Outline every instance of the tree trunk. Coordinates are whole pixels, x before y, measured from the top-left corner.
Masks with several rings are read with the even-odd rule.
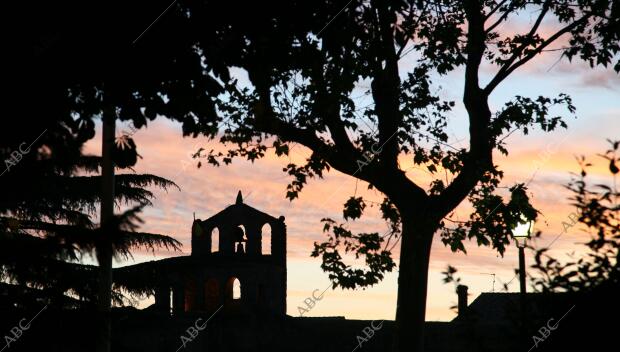
[[[437,226],[427,219],[419,221],[406,220],[403,216],[403,230],[401,244],[398,285],[394,348],[394,352],[422,352],[424,348],[424,331],[426,307],[428,271],[432,239]]]
[[[96,249],[99,269],[97,300],[97,319],[96,323],[98,327],[96,339],[96,352],[110,352],[111,348],[111,318],[110,314],[111,310],[112,286],[112,245],[111,240],[107,234],[102,232],[102,238],[100,238]],[[114,144],[115,132],[115,118],[112,113],[104,114],[102,131],[102,190],[100,216],[101,217],[100,226],[105,229],[113,215],[114,208],[114,165],[112,159],[112,153]]]

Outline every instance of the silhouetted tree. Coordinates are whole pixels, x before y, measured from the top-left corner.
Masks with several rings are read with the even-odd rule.
[[[532,220],[537,214],[527,200],[524,185],[514,185],[509,202],[495,193],[503,174],[493,163],[493,150],[507,153],[504,137],[517,129],[526,133],[536,124],[546,132],[566,124],[549,110],[557,104],[575,112],[570,97],[560,94],[557,98],[517,96],[497,111],[490,111],[489,96],[510,75],[562,38],[568,38],[569,46],[561,49],[565,58],[579,57],[593,65],[608,65],[618,50],[618,5],[608,1],[518,1],[338,1],[295,1],[254,3],[178,1],[160,19],[161,11],[170,5],[134,2],[122,6],[83,4],[43,7],[31,21],[72,23],[59,31],[59,43],[35,59],[24,85],[38,87],[43,104],[27,107],[71,116],[67,124],[87,126],[86,131],[92,130],[93,120],[105,113],[122,120],[133,120],[137,128],[159,115],[183,122],[184,135],[204,134],[214,139],[221,125],[220,141],[234,145],[228,153],[205,152],[210,164],[229,163],[234,156],[256,161],[271,147],[281,156],[288,154],[290,143],[301,143],[313,152],[304,165],[289,164],[284,170],[293,177],[286,196],[294,200],[310,178],[322,176],[330,167],[364,181],[386,196],[381,209],[391,231],[385,236],[375,233],[355,234],[331,218],[324,221],[329,241],[316,245],[313,255],[320,256],[335,285],[350,288],[375,284],[394,266],[389,245],[400,240],[399,286],[396,320],[397,351],[422,350],[429,257],[432,240],[436,232],[453,251],[465,251],[463,241],[468,238],[503,252],[520,212]],[[454,104],[435,95],[430,76],[463,69],[463,100],[470,123],[469,148],[447,147],[447,115]],[[399,157],[408,157],[437,177],[429,186],[412,181],[399,166]],[[499,25],[520,14],[538,12],[530,28],[521,34],[499,33]],[[470,220],[451,226],[446,225],[452,211],[467,198],[475,208]],[[344,220],[355,220],[362,216],[367,202],[355,195],[345,203]],[[338,249],[365,256],[368,270],[355,269],[344,263]],[[481,84],[479,74],[482,63],[495,64],[496,72],[486,84]],[[558,23],[558,31],[541,35],[541,24],[550,19]],[[240,87],[231,69],[247,73],[250,85]],[[361,85],[370,84],[363,99],[354,99]],[[411,68],[399,64],[407,54],[415,60]],[[145,16],[160,20],[152,27],[139,20]]]
[[[98,296],[96,267],[79,263],[85,256],[95,256],[95,251],[105,234],[109,236],[113,256],[126,257],[131,256],[131,250],[139,248],[155,249],[160,247],[175,250],[179,248],[179,242],[167,236],[137,231],[140,220],[137,214],[143,207],[151,204],[153,193],[144,187],[153,186],[165,189],[177,186],[170,181],[153,175],[128,173],[117,175],[115,182],[115,203],[117,207],[138,204],[113,218],[104,229],[91,219],[97,214],[97,205],[101,199],[100,157],[80,154],[79,138],[67,127],[59,123],[59,127],[46,133],[17,161],[13,157],[14,150],[2,147],[3,160],[13,163],[3,175],[0,185],[3,195],[0,206],[0,276],[3,282],[20,285],[20,291],[25,289],[46,304],[57,304],[61,306],[92,305]],[[123,303],[123,285],[117,285],[114,294],[115,303]],[[27,151],[24,145],[20,150]]]
[[[94,1],[88,4],[77,1],[68,1],[54,6],[43,3],[14,4],[22,8],[8,10],[26,30],[17,33],[9,45],[11,75],[6,75],[14,79],[3,82],[14,96],[7,100],[14,108],[10,111],[19,111],[26,127],[43,127],[60,121],[78,137],[79,143],[94,137],[96,119],[111,121],[131,121],[134,128],[140,128],[159,115],[183,123],[183,133],[197,135],[196,128],[204,133],[211,128],[214,132],[217,126],[208,122],[214,120],[215,106],[211,97],[221,90],[216,80],[205,74],[199,58],[195,53],[192,37],[182,32],[190,30],[185,16],[159,16],[171,3],[162,1]],[[107,239],[98,243],[97,258],[100,264],[99,308],[102,316],[92,318],[101,327],[96,350],[108,352],[110,339],[107,318],[111,302],[108,294],[110,290],[111,256]],[[113,177],[110,167],[104,167],[107,181],[105,189],[100,183],[92,185],[104,200],[109,199],[114,191],[110,181]],[[110,217],[111,202],[104,201],[103,223]],[[159,20],[156,27],[148,25],[155,19]],[[168,35],[171,27],[175,35]]]
[[[571,115],[576,110],[565,93],[554,98],[518,96],[493,112],[488,97],[512,74],[564,38],[570,43],[561,49],[564,58],[579,58],[593,65],[609,65],[618,50],[618,5],[608,1],[346,1],[305,2],[247,5],[181,2],[179,13],[186,15],[194,30],[194,46],[206,69],[226,90],[218,99],[218,121],[223,127],[219,141],[232,146],[227,153],[204,151],[203,156],[212,164],[228,163],[235,157],[259,160],[270,147],[280,156],[288,155],[290,143],[299,143],[313,152],[304,165],[290,164],[283,170],[294,178],[287,188],[287,197],[294,200],[310,178],[320,177],[332,168],[363,181],[386,196],[380,209],[390,228],[390,233],[352,233],[345,224],[324,218],[328,241],[316,245],[312,255],[323,258],[322,266],[337,287],[356,288],[374,284],[395,266],[390,251],[394,241],[400,241],[399,281],[396,320],[396,351],[422,351],[430,249],[436,233],[454,251],[465,251],[464,239],[474,239],[478,245],[490,246],[503,254],[511,229],[523,214],[527,219],[535,219],[537,211],[530,206],[523,185],[515,185],[507,202],[496,191],[503,174],[493,162],[493,152],[509,153],[503,139],[510,133],[519,130],[526,133],[536,125],[546,133],[566,124],[551,111],[554,106],[565,107]],[[469,119],[469,148],[448,147],[448,114],[455,105],[436,94],[430,77],[462,69],[463,102]],[[437,177],[426,187],[408,177],[398,164],[405,156]],[[500,25],[524,13],[538,13],[526,32],[514,34],[499,31]],[[354,195],[345,203],[343,215],[346,221],[360,219],[368,202]],[[449,226],[449,214],[466,199],[475,209],[468,221]],[[366,258],[367,270],[355,268],[343,262],[340,250]],[[483,64],[496,69],[487,82],[481,82],[480,71]],[[559,25],[550,34],[542,34],[542,21],[553,21]],[[240,83],[228,73],[232,69],[246,73],[248,82]],[[409,54],[413,64],[405,65],[400,61]],[[355,99],[361,92],[365,98]],[[620,62],[613,67],[620,71]]]
[[[556,319],[557,323],[562,316],[561,324],[554,325],[555,329],[546,337],[541,335],[540,330],[544,323],[532,327],[531,346],[543,351],[582,350],[601,350],[617,345],[615,324],[608,322],[617,320],[620,315],[620,306],[618,299],[620,292],[620,206],[618,202],[620,195],[617,184],[620,142],[609,140],[610,147],[603,154],[599,154],[608,168],[610,178],[599,181],[599,176],[593,177],[588,170],[592,165],[583,155],[578,160],[581,170],[566,186],[571,193],[570,200],[575,209],[562,220],[562,233],[556,236],[550,245],[562,234],[569,233],[577,236],[579,246],[569,253],[566,259],[557,258],[548,253],[549,247],[535,248],[536,258],[532,273],[532,284],[536,290],[549,294],[555,302],[565,302],[557,305],[555,314],[550,311],[546,319]]]
[[[585,292],[594,290],[602,286],[618,287],[620,280],[620,193],[617,187],[618,164],[620,160],[618,153],[620,141],[609,141],[610,148],[600,155],[606,161],[611,177],[610,182],[592,185],[588,180],[587,168],[593,165],[582,156],[579,160],[581,171],[567,187],[573,194],[570,198],[575,209],[574,216],[568,216],[563,222],[564,231],[581,232],[586,231],[590,236],[589,241],[583,243],[586,251],[582,254],[573,254],[574,260],[561,261],[546,254],[549,248],[541,248],[536,250],[536,262],[533,267],[538,275],[534,276],[533,281],[534,286],[541,291],[564,292]]]

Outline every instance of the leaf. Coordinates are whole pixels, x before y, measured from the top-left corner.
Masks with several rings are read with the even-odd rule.
[[[615,175],[616,174],[620,171],[616,165],[615,162],[616,161],[612,159],[610,162],[609,167],[610,172]]]
[[[343,217],[347,220],[352,219],[356,219],[360,218],[366,206],[365,202],[364,202],[362,197],[350,197],[344,205],[343,213]]]

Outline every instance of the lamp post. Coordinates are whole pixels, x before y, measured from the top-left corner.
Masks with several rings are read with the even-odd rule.
[[[530,236],[534,222],[526,219],[522,216],[522,221],[519,222],[512,231],[513,237],[515,239],[519,252],[519,268],[520,290],[520,295],[521,325],[521,334],[524,339],[527,335],[527,324],[526,293],[526,283],[525,254],[524,252],[527,240]]]
[[[513,238],[515,239],[517,246],[519,250],[519,266],[520,288],[520,292],[523,296],[526,292],[525,257],[525,252],[524,252],[527,240],[530,236],[532,229],[533,225],[533,221],[526,220],[523,222],[519,222],[513,230]]]

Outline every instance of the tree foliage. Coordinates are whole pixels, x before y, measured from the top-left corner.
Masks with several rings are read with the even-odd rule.
[[[365,182],[388,200],[381,210],[391,232],[384,236],[377,233],[353,234],[346,223],[363,217],[367,200],[354,195],[344,206],[345,225],[327,219],[328,240],[314,247],[336,284],[351,288],[375,284],[393,265],[387,243],[400,240],[401,252],[397,328],[423,325],[428,257],[435,232],[455,251],[465,251],[463,240],[471,238],[481,245],[491,245],[502,254],[517,211],[533,219],[536,213],[527,200],[524,184],[512,186],[508,200],[497,191],[504,173],[493,163],[493,151],[509,152],[504,140],[515,131],[527,133],[534,127],[548,132],[565,125],[562,118],[576,111],[569,97],[560,93],[555,97],[518,96],[493,112],[488,101],[491,94],[520,68],[545,51],[558,51],[569,60],[577,59],[619,71],[618,3],[606,0],[574,1],[540,0],[529,1],[515,0],[366,1],[326,0],[317,2],[297,1],[250,2],[239,6],[237,2],[177,1],[158,22],[144,33],[140,14],[147,7],[155,19],[169,3],[156,8],[135,2],[119,8],[76,4],[70,11],[88,31],[74,31],[53,50],[46,51],[33,77],[46,79],[40,91],[52,92],[42,98],[42,106],[51,107],[80,138],[92,138],[93,119],[103,115],[133,121],[137,128],[160,115],[183,123],[183,135],[204,135],[228,145],[227,151],[200,150],[197,154],[216,166],[240,157],[253,161],[263,158],[270,149],[280,156],[287,156],[293,144],[301,144],[312,152],[303,164],[290,163],[284,170],[292,178],[285,195],[295,200],[308,182],[333,169]],[[469,144],[463,148],[450,147],[447,129],[457,103],[444,98],[433,78],[450,73],[462,74],[463,103],[469,124]],[[450,214],[466,199],[474,206],[475,213],[466,222],[451,227]],[[404,159],[434,175],[429,185],[409,177],[400,165]],[[358,270],[344,263],[337,250],[339,246],[366,259],[368,270]],[[536,14],[526,30],[513,33],[501,30],[502,25],[524,14]],[[65,18],[61,7],[41,14],[42,23],[50,23],[46,18]],[[482,67],[489,68],[491,77],[485,83],[481,78]],[[137,34],[131,47],[126,33]],[[543,28],[549,21],[556,25],[548,32]],[[415,348],[424,345],[416,337]],[[557,48],[560,39],[568,45]],[[107,18],[115,18],[113,29]]]
[[[618,153],[619,141],[609,141],[611,147],[603,154],[599,155],[607,164],[611,182],[593,184],[588,179],[588,168],[593,165],[582,156],[578,160],[582,170],[567,187],[571,191],[572,195],[570,199],[576,211],[576,224],[571,224],[571,228],[590,238],[587,242],[583,242],[583,254],[573,254],[569,260],[562,261],[552,257],[547,253],[550,248],[540,248],[536,250],[536,262],[533,266],[537,274],[533,279],[534,286],[541,291],[589,291],[603,285],[617,286],[620,282],[620,204],[618,203],[620,196],[617,186],[618,164],[620,160]]]
[[[503,175],[492,162],[493,149],[508,155],[505,138],[516,130],[526,134],[534,127],[548,132],[566,126],[561,107],[571,116],[576,112],[571,98],[562,92],[556,97],[535,97],[517,96],[492,114],[488,109],[487,98],[509,75],[534,57],[544,52],[562,36],[569,38],[570,46],[561,50],[566,59],[577,57],[593,65],[611,65],[618,51],[617,6],[607,1],[574,2],[542,1],[452,1],[424,2],[337,1],[315,4],[311,10],[301,3],[294,4],[303,16],[283,16],[294,5],[279,5],[250,20],[243,10],[236,19],[214,19],[212,7],[186,3],[180,5],[200,30],[196,37],[197,52],[224,89],[216,101],[218,113],[216,123],[222,126],[220,141],[232,147],[226,152],[201,150],[200,155],[213,165],[228,164],[237,156],[253,161],[264,156],[270,148],[279,156],[287,156],[292,143],[302,144],[313,152],[304,164],[288,164],[284,171],[293,177],[285,197],[294,200],[311,178],[320,178],[332,168],[365,181],[384,195],[395,211],[381,215],[393,224],[410,201],[428,205],[437,215],[442,241],[454,251],[465,251],[464,239],[474,239],[478,245],[488,245],[503,253],[510,237],[510,230],[523,213],[532,220],[537,214],[528,201],[525,184],[513,185],[508,201],[497,192]],[[345,225],[329,221],[325,229],[332,231],[325,243],[315,245],[313,255],[323,257],[323,268],[348,287],[371,284],[394,266],[387,249],[376,251],[376,245],[389,242],[380,233],[351,235]],[[432,77],[464,69],[465,87],[464,101],[470,120],[470,148],[454,148],[448,144],[448,122],[456,102],[443,100]],[[335,248],[341,245],[359,256],[373,253],[386,261],[365,272],[345,265]],[[511,34],[500,31],[501,24],[526,12],[538,12],[537,18],[526,33]],[[407,178],[398,164],[404,157],[436,176],[428,186]],[[365,199],[353,197],[344,205],[344,221],[354,221],[363,215]],[[466,198],[475,209],[468,221],[454,223],[448,215]],[[478,72],[483,62],[496,67],[495,75],[482,87]],[[558,31],[543,37],[541,24],[550,20],[560,24]],[[247,83],[228,73],[234,67],[247,72]],[[397,240],[401,231],[395,226],[388,237]],[[412,65],[402,66],[402,58],[414,57]],[[359,282],[351,277],[360,274]],[[620,70],[617,61],[613,69]]]
[[[27,290],[46,303],[73,306],[92,303],[96,296],[96,266],[82,264],[84,260],[93,257],[98,242],[105,236],[111,237],[115,255],[120,258],[130,257],[133,249],[158,249],[179,250],[180,243],[170,237],[157,234],[137,232],[141,220],[138,214],[145,206],[150,205],[154,194],[145,188],[153,186],[165,189],[177,186],[170,181],[153,175],[123,174],[116,177],[116,202],[118,208],[134,204],[139,204],[116,216],[108,228],[101,228],[93,219],[98,213],[97,205],[101,198],[99,168],[100,158],[81,154],[79,143],[74,144],[74,153],[62,154],[63,148],[56,148],[59,136],[51,134],[44,136],[12,167],[5,172],[2,179],[3,197],[0,203],[0,277],[2,283],[15,285]],[[114,292],[114,301],[120,305],[125,299],[121,285]],[[67,139],[81,138],[65,129]],[[10,159],[12,150],[2,156]]]

